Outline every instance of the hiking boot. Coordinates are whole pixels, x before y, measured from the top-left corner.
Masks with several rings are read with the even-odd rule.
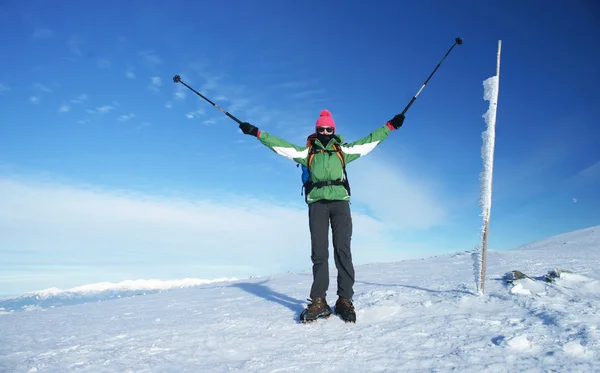
[[[339,315],[345,322],[349,322],[354,323],[356,322],[356,315],[352,301],[349,298],[339,297],[335,305],[335,313]]]
[[[311,302],[301,314],[300,319],[301,322],[311,322],[316,320],[319,318],[327,318],[333,313],[330,307],[327,303],[325,298],[316,298],[314,299],[307,299]]]

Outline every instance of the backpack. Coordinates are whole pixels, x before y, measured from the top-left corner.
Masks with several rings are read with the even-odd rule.
[[[315,150],[314,143],[318,135],[314,133],[307,137],[307,146],[309,149],[307,167],[302,165],[302,183],[306,202],[308,197],[308,196],[312,189],[332,185],[343,185],[347,191],[349,196],[351,195],[350,188],[346,171],[346,166],[340,144],[334,144],[334,150],[329,150],[321,149]],[[340,159],[342,166],[344,175],[343,180],[331,180],[318,182],[314,183],[310,181],[310,167],[315,154],[324,152],[335,153]]]

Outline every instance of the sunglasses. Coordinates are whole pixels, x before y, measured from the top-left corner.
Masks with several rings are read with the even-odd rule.
[[[317,129],[318,133],[324,134],[322,133],[332,134],[334,131],[335,130],[331,127],[318,127]]]

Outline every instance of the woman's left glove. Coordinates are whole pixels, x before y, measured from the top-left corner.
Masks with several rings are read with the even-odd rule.
[[[239,125],[239,127],[245,135],[251,135],[257,137],[259,132],[258,128],[254,126],[247,122],[244,122]]]

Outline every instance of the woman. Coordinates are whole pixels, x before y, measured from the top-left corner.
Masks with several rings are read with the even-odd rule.
[[[300,321],[304,322],[313,321],[321,317],[328,317],[333,313],[326,300],[326,293],[329,287],[328,246],[329,227],[331,222],[334,259],[337,270],[337,291],[338,299],[335,305],[335,312],[347,322],[356,322],[356,314],[352,301],[355,275],[351,252],[352,220],[350,208],[350,191],[345,172],[345,165],[367,154],[388,137],[391,131],[401,127],[405,119],[403,114],[399,114],[364,138],[351,143],[344,143],[344,137],[336,133],[336,125],[329,110],[322,110],[315,124],[316,137],[309,146],[299,146],[260,130],[246,121],[238,126],[244,134],[257,137],[259,141],[276,153],[288,158],[309,169],[309,184],[306,190],[306,202],[309,208],[309,225],[311,237],[311,254],[313,278],[310,294],[310,303],[301,314]]]

